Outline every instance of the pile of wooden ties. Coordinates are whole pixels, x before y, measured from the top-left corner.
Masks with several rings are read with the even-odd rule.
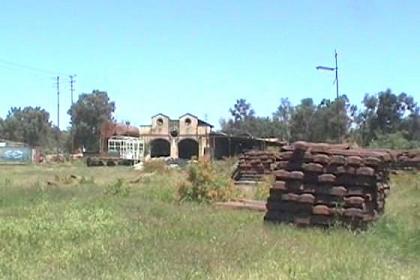
[[[240,156],[237,170],[233,176],[236,184],[244,184],[255,183],[262,180],[263,176],[272,175],[273,169],[273,164],[276,160],[276,154],[272,152],[266,151],[250,151],[245,153]]]
[[[375,220],[384,210],[386,195],[389,189],[388,183],[389,179],[388,169],[392,159],[391,155],[384,151],[373,151],[365,149],[344,149],[337,145],[319,144],[300,142],[296,142],[277,155],[272,172],[275,177],[275,181],[270,190],[270,194],[266,205],[267,211],[264,218],[266,221],[292,223],[299,225],[311,225],[330,226],[338,223],[350,225],[354,228],[363,227],[368,223]]]

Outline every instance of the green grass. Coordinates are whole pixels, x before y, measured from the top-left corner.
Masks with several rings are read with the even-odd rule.
[[[6,166],[0,168],[0,278],[5,279],[215,279],[418,279],[420,272],[420,176],[413,173],[404,173],[394,176],[391,194],[387,201],[386,214],[365,232],[356,233],[340,228],[327,230],[315,229],[301,229],[285,225],[268,225],[263,223],[261,213],[217,209],[208,204],[188,203],[178,203],[176,185],[184,173],[180,171],[169,171],[149,176],[125,167],[105,168],[86,168],[79,164],[65,164],[57,166]],[[78,179],[71,179],[72,173]]]

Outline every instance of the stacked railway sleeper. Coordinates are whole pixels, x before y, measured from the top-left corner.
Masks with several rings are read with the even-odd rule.
[[[270,194],[266,205],[267,211],[264,219],[267,221],[293,223],[299,225],[313,225],[328,226],[338,223],[347,224],[355,228],[364,226],[378,217],[384,211],[386,195],[389,189],[388,182],[389,178],[388,171],[388,166],[391,161],[391,156],[385,152],[377,152],[361,149],[344,149],[324,144],[314,144],[303,142],[297,142],[278,155],[278,160],[275,165],[273,173],[275,177],[275,181],[270,190]]]
[[[406,150],[404,151],[399,151],[395,152],[396,154],[396,159],[394,164],[394,168],[397,169],[416,169],[420,170],[420,150]]]
[[[273,165],[276,161],[276,153],[267,151],[250,151],[245,153],[240,156],[237,170],[233,176],[236,184],[246,184],[255,183],[262,180],[263,177],[267,175],[272,175],[274,165]]]
[[[382,149],[371,149],[371,151],[384,152],[385,152],[391,155],[392,159],[392,161],[390,165],[390,168],[394,170],[420,170],[420,150],[418,149],[404,150]]]

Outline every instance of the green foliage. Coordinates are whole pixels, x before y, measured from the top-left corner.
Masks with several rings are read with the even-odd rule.
[[[240,99],[238,100],[237,100],[233,107],[229,109],[230,112],[235,122],[245,121],[246,119],[253,118],[255,114],[255,112],[252,108],[250,103],[249,103],[244,99]]]
[[[335,100],[323,99],[319,104],[315,104],[312,98],[306,98],[301,100],[300,104],[293,106],[288,99],[282,98],[277,109],[273,114],[272,118],[256,116],[251,104],[240,98],[230,110],[232,118],[227,120],[221,119],[222,131],[229,134],[238,135],[250,135],[256,137],[275,137],[291,141],[302,140],[318,142],[356,141],[360,146],[376,145],[383,146],[383,136],[390,135],[401,132],[402,138],[410,142],[399,146],[415,147],[420,139],[420,109],[413,97],[404,93],[397,95],[388,89],[373,95],[366,94],[362,102],[363,107],[360,111],[356,106],[351,104],[346,94]]]
[[[219,175],[211,163],[206,161],[200,161],[200,162],[191,164],[187,170],[187,179],[180,182],[178,187],[178,191],[181,201],[196,201],[200,202],[221,201],[226,201],[234,197],[235,193],[235,188],[229,176]]]
[[[280,103],[280,104],[277,109],[277,111],[273,113],[273,122],[278,122],[278,124],[282,129],[281,128],[281,133],[282,139],[290,140],[291,136],[290,125],[289,125],[293,114],[294,114],[295,109],[292,104],[289,100],[288,98],[281,98]]]
[[[274,121],[267,117],[253,117],[245,120],[236,122],[231,119],[227,121],[221,120],[222,131],[229,134],[236,135],[248,135],[256,137],[276,137],[282,139],[287,137],[287,126],[286,126],[280,122]]]
[[[286,225],[271,225],[262,223],[263,213],[258,212],[217,209],[204,203],[175,203],[173,196],[176,192],[176,184],[185,175],[182,170],[162,174],[156,174],[136,185],[131,185],[129,196],[103,195],[103,190],[118,177],[128,181],[139,173],[135,170],[126,168],[90,168],[62,165],[42,167],[34,166],[5,167],[0,170],[0,178],[9,178],[14,182],[12,187],[4,186],[4,180],[0,180],[0,279],[218,279],[417,279],[420,272],[418,264],[420,260],[420,176],[414,172],[404,172],[392,177],[391,194],[388,198],[384,216],[366,231],[356,233],[341,228],[325,229],[302,229]],[[48,178],[52,178],[55,173],[64,178],[73,174],[95,179],[95,185],[60,185],[39,190],[32,183],[38,180],[42,183]],[[220,162],[214,169],[223,169],[224,163]]]
[[[93,185],[95,184],[95,180],[93,176],[88,177],[82,176],[80,179],[79,184],[84,185],[84,184],[87,185]]]
[[[308,98],[301,101],[301,104],[296,107],[291,116],[290,121],[290,130],[292,141],[303,140],[315,142],[336,142],[339,138],[341,139],[347,135],[351,124],[351,119],[356,109],[354,106],[350,105],[348,98],[346,96],[342,96],[337,100],[331,101],[327,99],[322,100],[319,105],[315,105],[312,99]]]
[[[127,197],[129,194],[130,190],[128,186],[127,186],[122,178],[118,178],[116,182],[107,186],[104,192],[106,195],[121,196]]]
[[[104,122],[113,121],[112,114],[115,110],[115,103],[110,101],[107,93],[102,91],[95,90],[88,94],[85,93],[80,95],[78,101],[69,109],[68,113],[71,117],[71,122],[75,140],[75,148],[84,146],[87,151],[95,152],[99,151],[99,142],[101,127]]]
[[[232,113],[234,118],[227,121],[222,120],[221,125],[224,132],[237,135],[246,134],[258,137],[276,137],[280,139],[294,140],[304,140],[316,142],[336,142],[339,136],[342,138],[348,134],[351,123],[356,107],[350,104],[347,96],[342,96],[338,101],[322,100],[320,104],[316,105],[311,98],[303,99],[299,105],[293,107],[288,99],[281,99],[281,103],[271,119],[267,117],[255,117],[254,114],[246,114]],[[246,103],[248,111],[251,107],[250,103]],[[241,110],[233,110],[236,112]]]
[[[274,182],[274,177],[272,176],[265,176],[262,181],[258,182],[254,196],[255,199],[258,200],[262,200],[266,201],[268,198],[270,189]]]
[[[9,139],[7,140],[22,142],[26,143],[32,146],[41,146],[45,147],[56,143],[56,138],[58,131],[52,125],[49,113],[40,107],[35,107],[27,106],[29,107],[20,108],[12,107],[5,119],[0,121],[0,138]]]
[[[233,118],[226,121],[227,120],[222,119],[221,122],[222,131],[229,134],[236,135],[250,135],[256,137],[270,137],[287,138],[288,131],[286,126],[284,122],[276,121],[268,117],[256,117],[255,112],[252,108],[250,103],[247,103],[245,99],[238,99],[234,107],[229,110]]]
[[[384,141],[377,139],[388,134],[394,134],[399,132],[403,132],[403,137],[408,140],[420,141],[420,134],[418,130],[420,127],[420,119],[419,108],[414,100],[414,98],[404,93],[397,95],[393,93],[389,88],[385,91],[382,91],[375,95],[366,94],[363,101],[364,110],[359,113],[356,119],[356,123],[358,128],[356,132],[362,145],[368,145],[375,140]]]
[[[160,173],[156,173],[151,176],[146,177],[145,180],[142,181],[140,186],[142,190],[141,194],[141,198],[148,201],[159,201],[167,203],[171,203],[178,202],[177,193],[177,187],[180,181],[185,180],[179,176],[184,175],[176,172],[175,172],[167,172],[164,174]]]
[[[420,148],[420,141],[407,140],[400,131],[395,133],[377,135],[375,139],[370,142],[369,147],[374,148],[400,149],[413,149]]]

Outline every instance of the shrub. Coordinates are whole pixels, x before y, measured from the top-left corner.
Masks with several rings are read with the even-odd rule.
[[[178,193],[181,200],[204,202],[219,201],[226,201],[234,197],[236,190],[229,176],[219,174],[210,162],[202,161],[200,162],[191,164],[187,169],[187,178],[178,184]]]
[[[159,172],[157,173],[164,172],[166,169],[167,171],[167,164],[162,160],[152,160],[144,162],[144,166],[143,170],[146,172]]]
[[[383,134],[379,134],[376,139],[372,141],[369,145],[370,148],[378,148],[399,149],[409,149],[420,148],[420,142],[418,141],[413,141],[407,140],[401,132],[395,132],[397,133]]]

